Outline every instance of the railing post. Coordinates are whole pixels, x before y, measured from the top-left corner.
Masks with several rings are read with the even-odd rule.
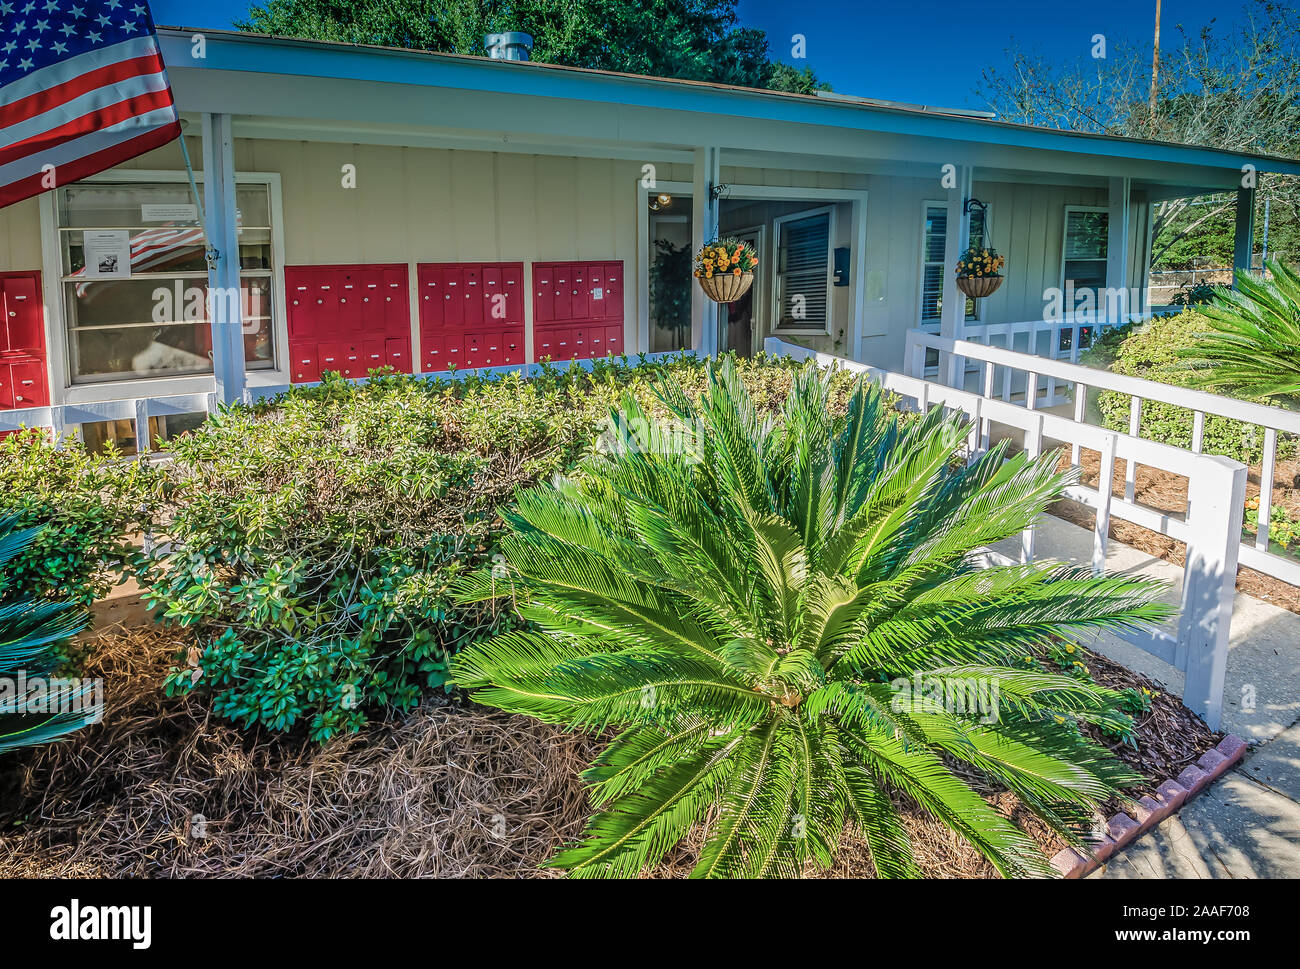
[[[139,457],[151,450],[150,430],[148,412],[148,398],[140,398],[135,401],[134,405],[135,415],[134,420],[136,435],[136,452]]]
[[[1027,455],[1032,461],[1041,455],[1044,429],[1044,418],[1040,413],[1025,432],[1024,441],[1024,448]],[[1036,523],[1022,532],[1022,562],[1027,563],[1034,561],[1035,553]]]
[[[62,449],[67,430],[63,408],[60,404],[50,407],[50,427],[56,449]]]
[[[1098,488],[1099,502],[1096,512],[1092,569],[1094,575],[1101,575],[1104,571],[1113,496],[1113,479],[1117,442],[1117,435],[1109,434],[1105,439],[1100,454]]]
[[[1133,437],[1139,437],[1143,399],[1135,395],[1130,399],[1130,412],[1129,435]],[[1136,462],[1129,459],[1126,463],[1125,476],[1125,499],[1132,502],[1135,498],[1136,468]]]
[[[1267,551],[1271,524],[1271,505],[1276,456],[1277,432],[1274,428],[1265,428],[1263,448],[1263,458],[1261,470],[1258,516],[1258,526],[1255,545],[1258,549]]]
[[[1189,478],[1190,507],[1182,605],[1175,664],[1186,672],[1184,703],[1203,718],[1211,729],[1220,729],[1226,669],[1247,474],[1245,465],[1219,456],[1206,456],[1203,470]]]
[[[1079,382],[1074,383],[1075,395],[1074,421],[1079,424],[1085,423],[1088,391],[1088,385]],[[1081,449],[1077,441],[1071,444],[1071,464],[1076,467],[1080,465]]]

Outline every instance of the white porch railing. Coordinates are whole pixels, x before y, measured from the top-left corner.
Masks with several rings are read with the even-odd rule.
[[[1106,316],[1075,315],[1057,320],[1036,320],[1001,323],[967,323],[962,338],[966,341],[1047,358],[1077,363],[1081,352],[1091,346],[1093,342],[1105,330],[1151,318],[1151,313],[1130,313],[1117,322]],[[942,378],[935,366],[928,367],[924,372],[939,377],[950,386],[956,386],[957,360],[949,357],[946,378]],[[1054,406],[1067,399],[1060,395],[1054,379],[1048,376],[1046,406]],[[1004,399],[1010,400],[1014,391],[1007,373],[1002,391]],[[924,371],[913,365],[909,347],[908,372],[920,376]],[[936,336],[932,331],[920,331]],[[1024,391],[1022,386],[1014,392]]]
[[[1114,391],[1131,397],[1128,435],[1140,437],[1142,408],[1146,401],[1166,403],[1187,410],[1192,415],[1191,453],[1202,454],[1206,415],[1227,418],[1260,428],[1262,444],[1258,529],[1253,541],[1241,541],[1240,564],[1295,586],[1300,586],[1300,560],[1270,551],[1271,512],[1279,433],[1300,436],[1300,412],[1237,400],[1197,390],[1175,386],[962,340],[954,341],[915,329],[908,333],[908,373],[920,373],[927,347],[963,362],[949,368],[949,374],[966,373],[966,363],[977,363],[977,385],[983,398],[993,398],[1000,388],[1001,400],[1029,409],[1059,406],[1073,399],[1074,422],[1084,423],[1089,395],[1093,390]],[[1136,462],[1128,461],[1125,470],[1125,500],[1132,503],[1136,488]],[[1079,443],[1064,438],[1071,446],[1073,463],[1079,463]],[[1155,467],[1140,458],[1137,463]]]
[[[967,414],[972,422],[967,451],[973,456],[988,448],[992,423],[1022,431],[1022,446],[1032,457],[1042,453],[1046,440],[1099,451],[1101,458],[1100,487],[1077,484],[1067,489],[1066,496],[1095,510],[1092,567],[1099,572],[1104,568],[1111,518],[1127,520],[1187,543],[1184,577],[1176,635],[1164,630],[1119,633],[1120,637],[1185,672],[1184,702],[1216,730],[1220,723],[1247,471],[1243,464],[1223,457],[1197,453],[1119,433],[994,397],[987,367],[983,393],[948,386],[919,377],[879,369],[769,338],[764,347],[769,354],[808,359],[862,373],[922,411],[938,404]],[[1115,460],[1142,464],[1188,478],[1190,501],[1186,516],[1177,518],[1117,496],[1110,486]],[[1014,363],[1027,355],[921,334],[924,339],[946,352],[1011,354]],[[1035,558],[1035,537],[1032,528],[1021,537],[1021,561]]]

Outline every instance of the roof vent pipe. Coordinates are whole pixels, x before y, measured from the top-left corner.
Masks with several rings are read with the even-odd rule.
[[[489,58],[517,61],[528,61],[534,41],[531,35],[521,32],[505,32],[485,35],[484,40]]]

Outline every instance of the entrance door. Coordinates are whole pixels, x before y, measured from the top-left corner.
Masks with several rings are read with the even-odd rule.
[[[759,304],[757,294],[762,290],[763,248],[764,229],[760,227],[734,232],[734,237],[751,245],[759,255],[760,261],[756,271],[754,283],[738,301],[719,306],[719,336],[718,347],[721,352],[733,352],[742,357],[750,357],[755,353],[759,328],[757,314]]]

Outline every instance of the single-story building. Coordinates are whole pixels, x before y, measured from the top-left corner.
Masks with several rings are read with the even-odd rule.
[[[1257,172],[1300,174],[1300,163],[1221,150],[1041,129],[1001,122],[989,115],[840,95],[806,96],[497,59],[295,40],[242,33],[163,28],[159,36],[204,205],[196,204],[179,141],[108,172],[0,210],[0,272],[6,319],[0,335],[0,409],[218,392],[229,399],[251,387],[317,380],[325,369],[359,377],[381,363],[415,373],[692,347],[754,353],[769,334],[890,369],[902,369],[906,330],[917,326],[956,336],[992,323],[1043,319],[1060,294],[1104,289],[1132,293],[1122,312],[1146,311],[1152,206],[1167,198],[1237,190],[1239,265],[1248,265]],[[761,256],[754,286],[741,301],[719,307],[691,279],[692,252],[717,234],[751,240]],[[989,297],[968,301],[956,288],[953,266],[971,240],[992,245],[1006,257],[1005,283]],[[208,316],[204,294],[237,276],[240,297]],[[203,216],[217,260],[205,260]]]

